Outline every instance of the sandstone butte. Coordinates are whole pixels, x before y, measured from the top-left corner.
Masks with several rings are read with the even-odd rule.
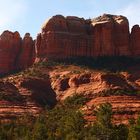
[[[0,39],[0,73],[3,74],[26,68],[33,64],[35,55],[35,48],[33,39],[31,38],[29,33],[25,34],[24,38],[23,39],[21,38],[19,33],[17,32],[5,31],[1,34]]]
[[[26,68],[33,64],[35,61],[46,59],[65,59],[73,57],[80,57],[82,56],[87,57],[110,56],[130,56],[134,57],[140,55],[140,29],[139,25],[132,26],[132,32],[129,32],[129,23],[126,17],[106,14],[98,17],[94,19],[87,19],[70,16],[66,17],[59,15],[54,16],[50,19],[43,25],[41,33],[38,34],[35,41],[31,38],[28,32],[22,40],[18,32],[5,31],[1,34],[0,39],[0,74],[8,73],[12,72],[16,70],[21,70]]]
[[[42,32],[38,35],[36,40],[37,56],[39,58],[43,58],[47,56],[47,58],[52,59],[60,59],[74,57],[79,57],[84,56],[88,57],[109,56],[139,56],[140,54],[140,27],[136,24],[132,29],[131,34],[129,31],[129,23],[126,17],[122,16],[118,16],[114,15],[105,14],[102,16],[98,17],[94,19],[90,19],[86,20],[82,18],[74,17],[64,17],[60,15],[57,15],[53,17],[44,24],[42,28]]]

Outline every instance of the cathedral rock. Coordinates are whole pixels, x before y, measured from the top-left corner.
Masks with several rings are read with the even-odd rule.
[[[23,39],[21,38],[19,33],[17,32],[4,31],[0,36],[0,74],[8,73],[17,70],[21,70],[26,68],[33,64],[35,60],[52,59],[65,59],[75,57],[93,57],[93,58],[101,56],[129,56],[134,57],[140,55],[140,29],[139,25],[133,25],[131,33],[129,30],[129,23],[126,17],[106,14],[93,19],[89,19],[85,20],[84,18],[80,18],[72,16],[65,17],[61,15],[54,16],[50,19],[43,25],[41,33],[38,34],[35,41],[31,38],[29,33],[26,33]]]
[[[37,54],[37,58],[42,58],[42,59],[47,57],[49,59],[64,59],[74,57],[80,57],[82,56],[87,57],[110,56],[139,56],[140,54],[140,27],[137,25],[133,26],[131,34],[129,31],[129,23],[126,17],[122,16],[118,16],[114,15],[105,14],[102,16],[98,17],[94,19],[90,19],[86,20],[82,18],[74,17],[70,16],[66,17],[59,15],[54,16],[44,24],[42,28],[42,32],[37,36],[36,42]]]

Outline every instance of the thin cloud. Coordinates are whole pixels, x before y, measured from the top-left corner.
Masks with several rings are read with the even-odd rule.
[[[136,1],[130,4],[126,7],[124,7],[124,8],[119,10],[119,11],[116,12],[116,14],[124,15],[125,16],[129,19],[130,27],[131,27],[136,24],[140,24],[140,2],[138,1]]]
[[[16,26],[16,24],[19,24],[21,22],[22,18],[26,12],[26,7],[27,9],[26,2],[25,4],[24,0],[5,0],[1,2],[0,7],[0,32],[9,28],[12,26]]]

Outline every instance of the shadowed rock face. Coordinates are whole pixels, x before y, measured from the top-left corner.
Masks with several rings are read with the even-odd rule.
[[[34,47],[34,43],[32,39],[29,34],[26,34],[23,40],[22,39],[20,36],[21,35],[17,32],[4,31],[1,35],[0,38],[0,74],[3,74],[11,72],[19,69],[23,69],[28,67],[29,66],[33,64],[34,60],[34,53],[35,55]]]
[[[88,57],[109,56],[134,56],[140,54],[139,51],[134,53],[134,49],[135,47],[138,51],[139,37],[139,28],[140,27],[136,26],[133,27],[131,35],[130,36],[129,29],[129,24],[127,18],[123,16],[118,16],[106,14],[104,14],[104,15],[94,19],[90,20],[86,20],[82,18],[74,17],[66,17],[66,18],[60,15],[53,16],[53,17],[44,24],[42,28],[42,33],[38,34],[36,42],[37,52],[37,57],[40,59],[44,58],[53,59],[60,59],[74,57],[84,56]]]
[[[131,32],[130,39],[130,44],[131,42],[130,46],[131,44],[132,55],[135,56],[139,56],[140,54],[140,29],[139,25],[134,25]]]
[[[24,80],[21,84],[22,87],[32,90],[32,92],[33,92],[31,96],[33,100],[35,100],[38,104],[42,105],[47,104],[50,106],[54,106],[55,105],[57,101],[56,98],[56,94],[53,89],[52,89],[50,80],[49,79],[45,80],[37,78],[35,79],[28,79]]]

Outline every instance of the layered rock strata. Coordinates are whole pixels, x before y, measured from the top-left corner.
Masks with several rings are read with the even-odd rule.
[[[21,38],[19,33],[17,32],[4,31],[0,37],[0,74],[11,73],[12,71],[25,69],[26,68],[33,64],[35,60],[52,59],[64,59],[76,57],[93,57],[93,58],[101,56],[131,56],[135,57],[140,55],[140,29],[139,25],[134,25],[130,34],[129,29],[129,23],[126,17],[106,14],[103,15],[94,19],[90,19],[86,20],[84,18],[80,18],[71,16],[66,17],[59,15],[54,16],[50,19],[43,25],[42,30],[37,36],[36,41],[33,40],[29,33],[26,33],[23,39]]]
[[[44,24],[42,28],[42,32],[38,35],[36,40],[37,56],[40,60],[44,58],[53,59],[64,59],[74,57],[87,57],[110,56],[137,56],[140,54],[139,43],[140,45],[139,39],[140,41],[140,29],[138,25],[136,25],[132,28],[132,32],[130,34],[129,31],[129,23],[126,17],[122,16],[118,16],[106,14],[104,14],[104,15],[97,18],[91,20],[91,19],[86,20],[82,18],[74,17],[66,17],[66,18],[60,15],[53,16],[53,17]]]
[[[10,73],[17,70],[26,68],[31,65],[33,64],[34,60],[35,51],[34,42],[30,36],[29,34],[25,34],[25,35],[24,39],[21,38],[19,33],[17,32],[5,31],[1,34],[0,39],[0,74]]]

